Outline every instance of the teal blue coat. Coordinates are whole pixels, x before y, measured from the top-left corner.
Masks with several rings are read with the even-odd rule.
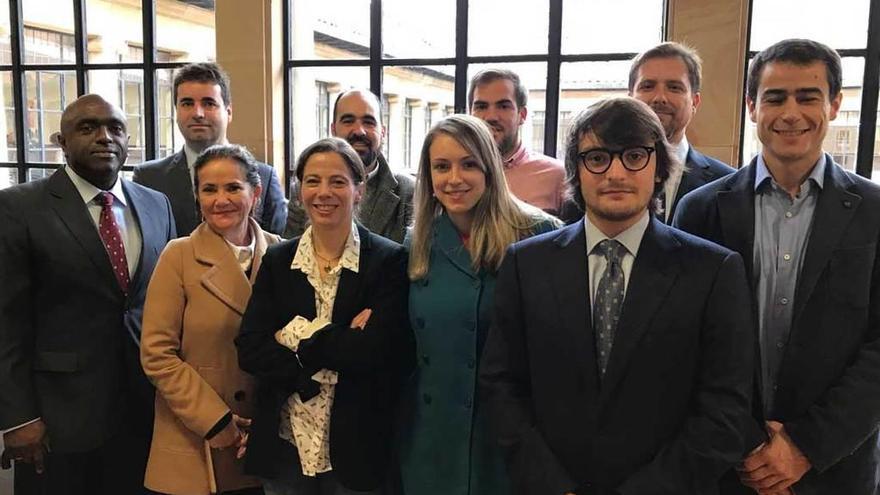
[[[496,277],[494,273],[473,272],[470,256],[449,217],[445,213],[435,220],[428,274],[425,278],[411,284],[409,299],[410,320],[417,342],[417,367],[404,397],[400,452],[402,482],[405,495],[493,495],[510,493],[509,485],[501,457],[490,431],[485,404],[480,399],[477,386],[478,361],[490,326]],[[548,222],[538,225],[536,234],[552,230],[555,226]]]

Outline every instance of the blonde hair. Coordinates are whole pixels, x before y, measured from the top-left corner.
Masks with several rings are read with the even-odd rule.
[[[423,279],[428,273],[434,220],[445,211],[442,205],[433,194],[430,155],[431,144],[440,133],[455,139],[478,162],[485,177],[486,189],[474,208],[474,215],[470,235],[472,266],[475,272],[484,269],[495,273],[499,269],[508,245],[533,234],[539,223],[546,222],[559,226],[558,220],[542,211],[515,198],[510,192],[503,172],[501,156],[486,124],[480,119],[466,115],[452,115],[438,122],[427,134],[421,151],[414,198],[414,225],[412,233],[408,272],[411,280]]]

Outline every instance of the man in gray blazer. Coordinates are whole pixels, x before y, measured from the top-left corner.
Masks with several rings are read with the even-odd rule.
[[[134,174],[134,181],[164,193],[170,200],[179,236],[187,236],[200,224],[201,217],[194,193],[192,167],[198,154],[209,146],[228,143],[226,129],[232,118],[230,84],[228,76],[216,63],[194,63],[183,67],[174,74],[173,93],[177,126],[186,142],[179,152],[167,157],[146,162],[136,168]],[[270,165],[258,162],[259,174],[264,189],[255,209],[255,218],[264,230],[279,234],[283,231],[286,219],[286,200],[277,174]]]
[[[366,188],[357,213],[358,221],[371,231],[399,243],[403,240],[412,216],[412,200],[414,189],[414,179],[406,173],[393,173],[381,151],[386,130],[382,123],[381,106],[377,97],[367,89],[354,89],[341,93],[336,99],[333,112],[332,135],[346,140],[355,148],[364,164],[367,172]],[[288,208],[287,227],[284,232],[284,238],[301,236],[308,224],[308,218],[300,199],[299,187],[294,178]]]

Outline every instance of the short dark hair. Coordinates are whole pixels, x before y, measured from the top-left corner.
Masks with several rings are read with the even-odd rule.
[[[806,66],[818,61],[823,62],[826,68],[826,72],[829,89],[828,99],[832,99],[838,95],[842,86],[842,72],[840,55],[834,50],[819,42],[806,39],[787,39],[778,42],[768,47],[757,54],[752,61],[748,70],[747,85],[747,95],[750,100],[756,101],[758,89],[764,67],[771,62],[783,62],[801,66]]]
[[[350,144],[342,138],[331,137],[321,139],[310,145],[301,153],[296,163],[295,174],[297,180],[301,183],[303,179],[305,166],[308,160],[315,154],[325,152],[334,152],[339,154],[348,167],[355,185],[362,183],[366,177],[366,173],[364,165],[358,154]]]
[[[628,90],[631,95],[635,89],[635,85],[638,78],[638,72],[641,66],[649,60],[660,58],[680,58],[687,68],[689,81],[692,93],[699,93],[701,88],[702,66],[702,61],[695,49],[687,45],[675,42],[664,42],[639,54],[632,59],[628,82]]]
[[[337,110],[339,102],[343,97],[353,92],[357,92],[369,95],[374,99],[378,109],[378,113],[377,117],[380,124],[383,122],[382,115],[383,110],[381,99],[369,90],[362,88],[351,88],[351,89],[341,92],[336,98],[333,105],[332,122],[335,122],[337,117]]]
[[[179,85],[186,82],[213,83],[220,87],[222,100],[225,106],[229,106],[231,102],[230,82],[228,74],[217,64],[212,62],[204,62],[187,64],[176,71],[173,80],[173,100],[175,105],[177,102],[177,93]]]
[[[603,100],[593,104],[579,114],[575,118],[567,133],[565,162],[566,174],[566,183],[571,197],[582,210],[587,211],[580,190],[579,166],[579,142],[584,135],[591,133],[605,146],[616,147],[638,146],[649,142],[653,143],[656,155],[656,178],[660,180],[655,183],[651,210],[658,214],[660,210],[659,196],[664,190],[665,184],[674,169],[681,167],[671,153],[662,123],[648,105],[636,99],[628,97],[617,97]]]
[[[258,163],[251,153],[243,146],[231,144],[220,144],[208,147],[198,155],[193,165],[194,185],[196,191],[198,191],[199,181],[199,170],[208,164],[216,160],[223,159],[231,159],[239,165],[244,175],[246,182],[255,188],[261,185]]]
[[[475,90],[478,85],[487,84],[496,80],[507,80],[513,83],[516,103],[518,108],[526,107],[528,100],[528,92],[520,78],[515,72],[506,69],[490,68],[481,71],[474,75],[470,82],[467,96],[468,108],[472,108],[474,94]]]

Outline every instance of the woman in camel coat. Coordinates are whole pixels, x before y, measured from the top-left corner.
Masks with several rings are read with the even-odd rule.
[[[144,370],[156,387],[154,432],[145,479],[147,489],[168,494],[261,493],[258,480],[243,474],[241,457],[246,447],[248,427],[252,416],[255,385],[253,377],[239,369],[234,339],[238,335],[241,318],[251,294],[251,287],[266,248],[280,239],[275,235],[264,232],[250,216],[261,190],[256,162],[244,148],[233,146],[214,146],[204,151],[194,166],[196,188],[204,221],[190,236],[172,241],[162,254],[150,282],[144,314],[141,357]]]

